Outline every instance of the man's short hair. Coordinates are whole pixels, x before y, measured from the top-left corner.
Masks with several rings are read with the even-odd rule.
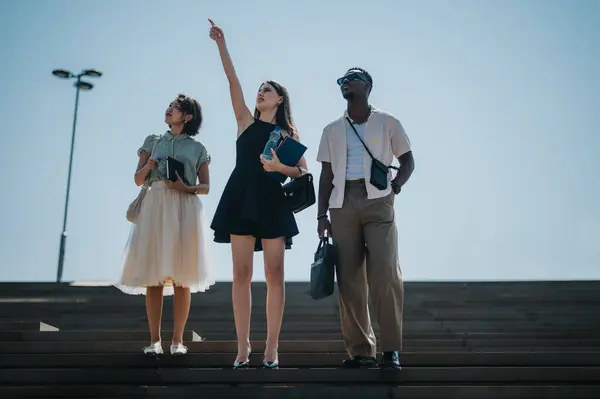
[[[372,89],[373,85],[373,80],[371,76],[365,69],[358,67],[354,67],[347,70],[349,71],[345,72],[347,73],[351,71],[358,71],[365,75],[366,78],[369,83],[370,83]]]

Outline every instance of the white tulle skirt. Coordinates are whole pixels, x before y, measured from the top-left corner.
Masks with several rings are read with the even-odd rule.
[[[192,293],[205,291],[215,283],[207,243],[209,225],[203,211],[203,205],[198,196],[183,193],[168,188],[164,182],[154,182],[144,198],[137,221],[132,227],[123,257],[121,277],[115,286],[125,293],[135,295],[146,294],[146,287],[164,285],[163,295],[173,295],[175,285],[190,288]]]

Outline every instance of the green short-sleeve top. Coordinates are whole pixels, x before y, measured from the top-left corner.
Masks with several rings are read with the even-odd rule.
[[[211,158],[204,145],[185,134],[180,134],[174,137],[169,130],[164,135],[151,135],[147,136],[142,146],[138,151],[138,156],[143,151],[147,152],[151,156],[159,160],[158,167],[149,173],[147,182],[150,186],[154,181],[160,181],[162,179],[158,171],[166,178],[166,158],[169,156],[183,163],[184,165],[184,176],[181,176],[185,184],[189,186],[196,185],[197,179],[197,172],[204,163],[210,163]]]

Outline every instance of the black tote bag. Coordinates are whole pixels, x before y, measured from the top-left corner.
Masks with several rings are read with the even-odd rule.
[[[329,239],[327,237],[323,237],[320,242],[314,256],[314,261],[311,266],[310,281],[310,296],[316,300],[323,299],[333,294],[334,290],[335,268],[335,248],[333,244],[329,243]]]

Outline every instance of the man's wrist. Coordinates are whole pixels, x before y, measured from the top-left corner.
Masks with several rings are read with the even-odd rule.
[[[327,219],[328,217],[327,212],[323,212],[325,213],[319,213],[317,217],[318,222],[319,221],[323,219]]]
[[[392,181],[391,184],[392,191],[397,195],[398,194],[401,192],[401,185],[400,185],[394,181]]]

